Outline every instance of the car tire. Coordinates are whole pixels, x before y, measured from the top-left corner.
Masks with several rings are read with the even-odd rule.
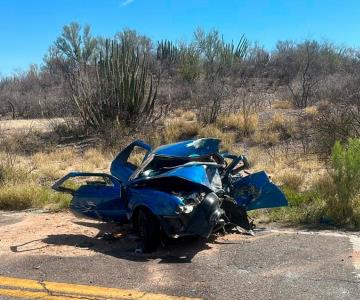
[[[137,221],[138,231],[139,235],[142,240],[143,245],[143,252],[148,253],[156,251],[157,247],[159,246],[160,240],[160,224],[158,220],[155,215],[145,208],[141,208],[138,213],[137,217],[138,217]]]

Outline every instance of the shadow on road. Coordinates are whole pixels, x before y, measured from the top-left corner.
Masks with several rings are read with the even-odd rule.
[[[100,232],[94,237],[90,237],[85,235],[75,234],[64,234],[50,235],[41,241],[49,246],[56,245],[63,245],[81,248],[89,249],[93,251],[118,258],[134,261],[144,261],[160,259],[159,263],[190,263],[195,255],[202,251],[211,249],[210,245],[213,240],[207,240],[195,237],[189,237],[176,239],[167,239],[159,248],[156,252],[150,254],[136,253],[135,250],[139,248],[140,242],[136,235],[133,234],[130,227],[120,227],[106,223],[95,223],[91,222],[77,221],[76,224],[84,226],[97,228]],[[113,233],[109,239],[108,231]]]

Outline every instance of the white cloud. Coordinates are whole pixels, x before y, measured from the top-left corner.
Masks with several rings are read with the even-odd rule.
[[[135,1],[133,0],[126,0],[122,2],[121,5],[123,7],[127,6],[128,5],[129,5]]]

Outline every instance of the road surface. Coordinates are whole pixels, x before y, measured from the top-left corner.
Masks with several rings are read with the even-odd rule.
[[[0,212],[0,299],[108,299],[112,297],[118,299],[259,299],[360,299],[360,234],[355,232],[348,233],[335,231],[313,231],[274,227],[267,225],[257,230],[254,237],[236,234],[215,237],[207,241],[199,239],[190,239],[174,242],[150,255],[134,253],[138,241],[129,231],[106,224],[77,218],[68,213],[49,214],[37,212],[16,213]],[[109,241],[101,238],[104,232],[117,231],[116,240]]]

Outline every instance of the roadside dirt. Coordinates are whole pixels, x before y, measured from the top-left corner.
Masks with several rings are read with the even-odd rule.
[[[63,122],[63,119],[59,118],[54,118],[56,119],[30,119],[22,120],[24,119],[18,120],[0,120],[0,128],[4,133],[9,134],[14,133],[12,132],[27,131],[33,130],[43,132],[47,132],[51,130],[51,122],[56,123],[54,122],[58,123]]]
[[[0,212],[0,256],[10,257],[12,255],[50,255],[66,257],[89,256],[94,256],[97,252],[106,253],[118,250],[121,251],[128,251],[133,253],[137,246],[137,239],[128,228],[121,228],[113,224],[104,223],[86,219],[80,219],[68,212],[54,213],[32,212],[15,213],[11,212]],[[220,244],[243,240],[254,239],[254,237],[234,233],[221,236],[213,236],[205,245],[203,242],[187,243],[180,243],[170,244],[168,247],[159,249],[158,254],[164,254],[178,250],[184,253],[189,253],[193,251],[197,244],[202,249],[196,249],[196,253],[200,255],[212,255],[218,253]],[[103,236],[105,232],[116,232],[116,239],[112,240],[104,240]]]
[[[45,255],[59,255],[68,257],[75,256],[92,256],[95,252],[91,250],[96,242],[100,242],[104,245],[104,241],[97,240],[102,231],[111,231],[115,229],[113,225],[88,220],[78,219],[71,214],[66,212],[60,213],[49,213],[21,212],[23,213],[0,213],[0,217],[3,221],[11,214],[14,221],[0,223],[1,232],[0,233],[0,256],[15,253],[18,255],[30,254]],[[73,244],[65,238],[73,239]],[[87,239],[92,240],[91,244]],[[78,241],[74,238],[78,236]],[[58,242],[55,237],[58,237]],[[63,236],[63,241],[60,240]],[[54,239],[51,245],[52,238]]]

